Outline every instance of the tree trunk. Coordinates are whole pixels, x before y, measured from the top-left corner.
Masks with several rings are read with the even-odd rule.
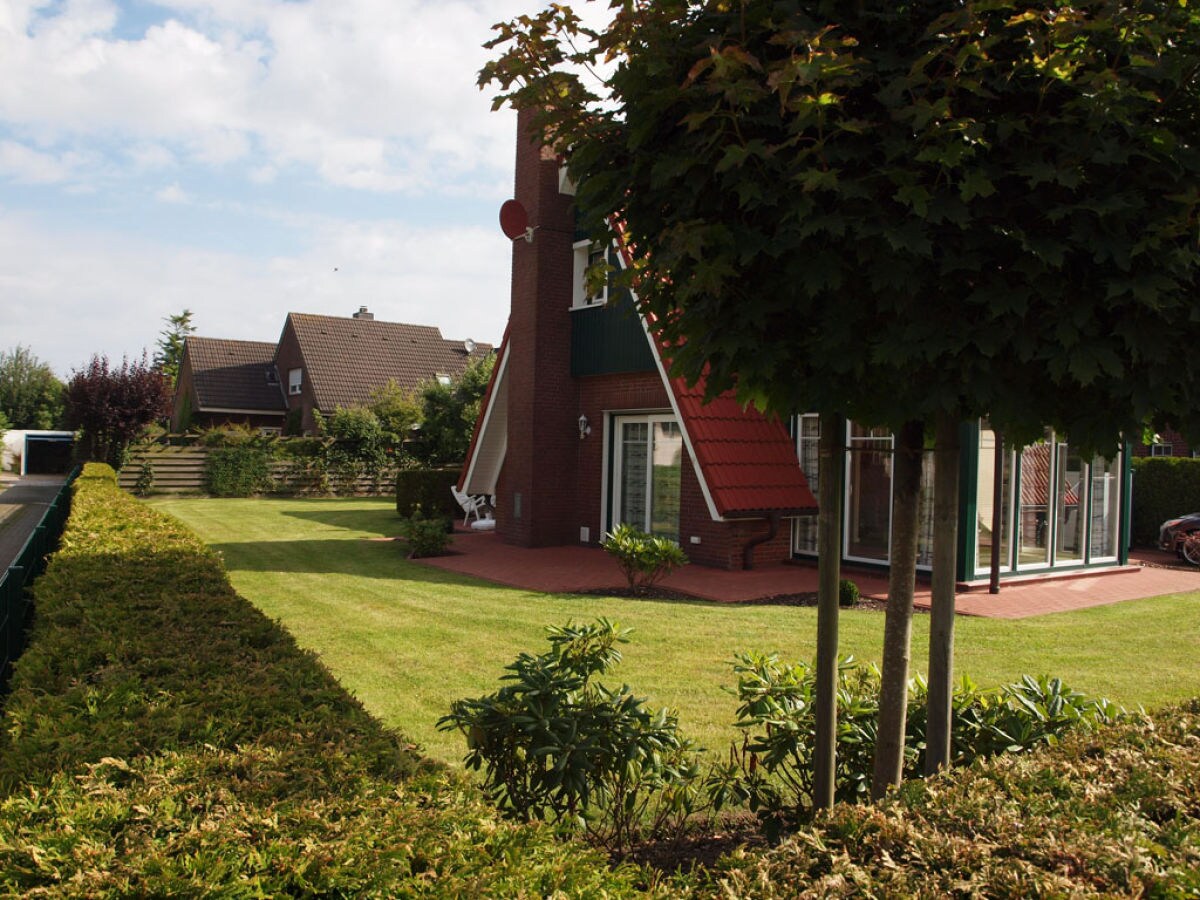
[[[930,775],[950,763],[953,686],[953,660],[959,483],[959,424],[952,415],[941,414],[936,423],[935,475],[934,493],[932,599],[929,651],[925,774]]]
[[[818,473],[819,508],[818,535],[819,579],[817,625],[814,768],[812,804],[815,810],[833,806],[835,795],[837,716],[836,702],[838,673],[838,633],[842,508],[842,488],[845,457],[843,446],[844,420],[838,414],[821,414],[820,419],[819,468]]]
[[[886,612],[878,722],[872,788],[872,799],[881,799],[890,787],[898,786],[902,779],[910,657],[911,629],[918,535],[918,515],[924,430],[922,422],[907,422],[897,434],[893,463],[893,493],[888,604]]]

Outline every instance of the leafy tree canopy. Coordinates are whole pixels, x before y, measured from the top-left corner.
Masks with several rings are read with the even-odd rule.
[[[895,429],[904,421],[987,414],[1014,438],[1034,438],[1049,423],[1081,443],[1105,449],[1155,415],[1200,436],[1197,212],[1200,205],[1199,16],[1179,2],[862,2],[614,0],[611,25],[591,31],[564,5],[497,26],[499,55],[479,76],[502,91],[496,101],[531,110],[542,138],[568,153],[581,215],[595,236],[618,228],[634,258],[627,276],[673,348],[674,369],[716,392],[733,386],[743,400],[777,411],[832,410]],[[598,83],[579,73],[606,62],[612,73]]]
[[[38,359],[29,348],[18,345],[13,350],[0,352],[0,410],[7,418],[11,427],[15,429],[48,430],[61,426],[64,409],[64,386],[47,364]]]
[[[152,422],[167,415],[171,409],[171,387],[161,372],[154,368],[144,352],[140,362],[131,362],[125,357],[120,367],[112,367],[106,356],[94,355],[85,368],[74,371],[66,389],[68,426],[82,430],[82,443],[88,459],[106,462],[118,469],[123,462],[127,447]]]
[[[427,464],[441,464],[458,463],[465,459],[469,449],[471,436],[495,361],[495,354],[470,361],[458,379],[446,385],[434,380],[427,382],[420,392],[422,419],[419,439],[413,443],[411,452],[414,457]]]
[[[422,413],[421,403],[412,391],[407,391],[400,387],[395,380],[390,380],[387,384],[372,391],[369,409],[375,414],[388,441],[398,447],[411,438],[413,426],[420,424]]]
[[[169,378],[173,386],[177,379],[184,349],[184,342],[187,336],[195,333],[196,329],[192,322],[192,312],[185,308],[181,313],[165,317],[166,328],[160,332],[160,338],[157,344],[158,350],[153,358],[154,366]]]

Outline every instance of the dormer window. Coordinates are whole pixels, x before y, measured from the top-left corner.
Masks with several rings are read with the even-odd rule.
[[[301,394],[302,378],[302,368],[294,368],[289,370],[288,385],[288,395],[297,395]]]
[[[572,308],[579,309],[602,305],[607,302],[607,275],[599,288],[589,292],[587,274],[589,269],[606,262],[605,246],[600,242],[582,241],[574,243],[574,263]]]

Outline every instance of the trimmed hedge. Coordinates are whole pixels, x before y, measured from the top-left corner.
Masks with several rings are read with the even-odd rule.
[[[424,469],[406,469],[398,472],[396,482],[396,504],[398,514],[404,518],[410,518],[419,504],[424,518],[445,517],[452,520],[461,516],[462,512],[450,491],[451,485],[456,484],[461,472],[460,466]]]
[[[216,556],[176,521],[119,492],[110,468],[91,464],[77,482],[73,511],[59,551],[36,586],[37,619],[27,653],[17,662],[0,745],[0,894],[52,896],[360,896],[464,896],[627,895],[635,892],[635,869],[608,869],[602,856],[582,846],[557,842],[549,829],[502,822],[463,778],[421,760],[412,745],[364,712],[311,653],[300,650],[289,635],[233,592]]]
[[[1103,729],[1100,733],[1071,733],[1060,746],[1033,753],[1001,756],[931,780],[907,783],[898,795],[878,805],[839,805],[778,847],[759,855],[737,851],[708,873],[696,893],[719,898],[874,897],[1179,897],[1200,895],[1200,699],[1187,706]]]
[[[246,444],[213,447],[208,453],[205,465],[205,480],[208,493],[218,497],[246,497],[268,491],[273,485],[271,470],[271,450],[260,444],[244,443]]]
[[[1133,479],[1131,522],[1131,541],[1134,546],[1152,547],[1157,544],[1159,526],[1168,519],[1189,513],[1200,511],[1200,459],[1157,457],[1153,458],[1137,458],[1132,461]]]

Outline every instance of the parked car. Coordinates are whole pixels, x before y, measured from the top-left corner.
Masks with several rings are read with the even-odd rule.
[[[1161,525],[1159,535],[1159,547],[1164,550],[1173,552],[1193,565],[1200,565],[1200,513],[1193,513],[1167,520]]]

